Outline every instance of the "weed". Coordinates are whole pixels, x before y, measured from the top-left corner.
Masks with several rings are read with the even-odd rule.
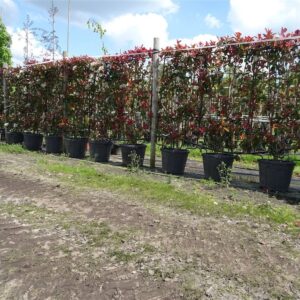
[[[217,167],[221,181],[220,182],[221,185],[228,188],[232,179],[231,172],[231,168],[227,166],[224,162],[220,162],[222,163]]]
[[[123,262],[127,263],[136,259],[138,255],[139,254],[133,253],[129,253],[122,250],[114,250],[116,251],[112,251],[110,254],[111,257],[115,257],[115,259],[119,262]]]
[[[134,173],[138,173],[140,170],[141,163],[141,159],[139,155],[135,152],[133,152],[135,151],[131,152],[129,156],[131,160],[130,164],[127,167],[130,172]]]
[[[154,253],[156,250],[156,248],[150,244],[143,244],[143,252],[146,253]]]
[[[213,189],[217,187],[217,183],[212,179],[200,179],[200,184],[203,185],[208,188]]]

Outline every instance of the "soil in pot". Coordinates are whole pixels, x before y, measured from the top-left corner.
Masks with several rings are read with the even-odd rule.
[[[41,150],[43,140],[43,136],[42,134],[32,133],[24,133],[24,143],[23,141],[24,147],[28,150],[33,151],[37,151]]]
[[[64,139],[65,143],[66,153],[69,157],[74,158],[83,159],[85,156],[86,148],[88,140],[87,138],[66,138]]]
[[[95,162],[108,162],[110,158],[111,150],[113,145],[112,141],[106,140],[108,141],[102,140],[96,140],[94,141],[90,141],[89,143],[90,149],[90,153],[91,159],[92,157]]]
[[[46,153],[61,154],[63,151],[63,141],[62,136],[46,136],[45,140],[46,144]]]
[[[134,159],[135,155],[138,161],[137,163],[139,166],[143,166],[144,158],[146,149],[146,145],[144,144],[123,144],[119,146],[121,147],[122,160],[122,164],[125,166],[128,166],[134,163],[133,159]]]
[[[296,164],[292,161],[272,160],[264,159],[258,160],[259,166],[259,174],[260,186],[270,191],[277,192],[287,192],[292,178],[292,175],[295,165]]]
[[[213,153],[206,153],[202,155],[203,159],[204,175],[206,180],[207,179],[211,179],[217,182],[221,182],[221,179],[218,168],[222,163],[222,162],[225,164],[226,168],[232,168],[233,163],[234,159],[234,155],[233,154]]]
[[[23,139],[24,139],[23,133],[19,132],[15,132],[11,131],[13,132],[6,132],[5,139],[6,139],[6,143],[9,144],[21,144],[23,143]]]
[[[182,149],[167,148],[163,148],[161,151],[162,155],[162,168],[163,172],[164,172],[175,175],[182,175],[184,172],[189,152],[188,150]]]

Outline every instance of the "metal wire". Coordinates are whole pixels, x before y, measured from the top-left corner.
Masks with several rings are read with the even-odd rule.
[[[257,44],[261,44],[273,42],[279,42],[293,40],[298,40],[295,42],[300,43],[300,35],[296,36],[270,39],[260,40],[245,42],[239,42],[220,44],[216,43],[215,45],[209,45],[203,46],[178,49],[163,50],[159,51],[159,53],[182,52],[187,52],[195,50],[207,49],[218,48],[224,48],[232,46],[246,45]],[[95,56],[89,56],[87,57],[97,59],[101,60],[107,58],[119,57],[124,56],[146,56],[150,54],[157,53],[158,50],[149,49],[148,51],[142,52],[128,53],[111,55]],[[25,68],[37,65],[39,65],[51,63],[56,61],[58,60],[50,60],[52,61],[41,62],[33,64],[27,65],[22,66],[21,68]],[[67,60],[70,58],[64,58]]]

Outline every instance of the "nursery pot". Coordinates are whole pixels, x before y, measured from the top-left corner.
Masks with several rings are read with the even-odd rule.
[[[74,158],[83,159],[85,156],[86,148],[88,140],[89,139],[85,138],[81,137],[82,138],[66,138],[64,139],[65,143],[66,153],[69,157]]]
[[[234,155],[233,154],[215,153],[206,153],[202,155],[203,159],[204,175],[206,179],[210,179],[210,178],[217,182],[221,182],[221,179],[218,168],[222,163],[226,163],[225,164],[227,168],[232,168],[233,163],[234,159]]]
[[[6,132],[5,139],[6,139],[6,143],[9,144],[22,144],[24,137],[23,138],[23,133],[19,132],[15,132],[11,131],[12,132]]]
[[[5,129],[4,128],[0,128],[0,139],[1,141],[5,141]]]
[[[135,153],[138,157],[138,162],[139,166],[143,166],[144,158],[146,149],[146,145],[144,144],[123,144],[119,146],[121,147],[122,160],[122,164],[125,166],[129,166],[132,162],[132,154],[134,154]]]
[[[111,150],[111,155],[115,155],[120,154],[121,149],[120,151],[120,145],[119,145],[114,142],[113,143]]]
[[[295,165],[296,164],[292,161],[272,160],[264,159],[258,160],[259,166],[259,174],[260,186],[269,190],[270,191],[287,192],[291,181],[293,170]]]
[[[33,151],[37,151],[41,150],[43,140],[43,136],[42,134],[32,133],[24,133],[24,147],[28,150]]]
[[[90,150],[90,155],[94,160],[96,162],[108,162],[110,157],[111,150],[113,145],[112,141],[108,140],[95,140],[89,142]]]
[[[182,149],[167,148],[163,148],[162,150],[161,148],[162,158],[162,170],[167,173],[175,175],[182,175],[184,172],[189,152],[188,150]]]
[[[59,154],[63,152],[63,141],[62,136],[57,136],[49,135],[51,136],[46,136],[45,140],[46,144],[46,153],[48,153]]]

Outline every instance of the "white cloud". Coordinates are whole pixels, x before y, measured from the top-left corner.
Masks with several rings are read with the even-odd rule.
[[[181,44],[185,45],[185,44],[190,46],[193,45],[199,44],[201,42],[203,43],[213,41],[217,41],[217,36],[209,34],[201,34],[191,38],[180,38],[176,39],[168,40],[166,45],[164,46],[171,46],[175,44],[177,40],[181,40]]]
[[[99,1],[91,0],[70,0],[70,15],[72,23],[86,27],[86,23],[88,19],[93,18],[97,21],[103,22],[105,20],[109,20],[118,16],[128,14],[158,13],[163,14],[175,13],[179,7],[173,0],[127,0],[97,0]],[[54,5],[58,7],[59,11],[59,16],[65,19],[67,18],[68,4],[68,0],[62,1],[54,0]],[[50,1],[34,0],[24,0],[28,3],[41,8],[46,12],[49,9]]]
[[[114,18],[110,21],[103,24],[104,28],[107,30],[106,36],[112,40],[115,46],[123,50],[128,47],[131,48],[140,45],[151,48],[153,45],[153,37],[160,37],[160,47],[175,45],[177,40],[181,40],[183,44],[191,45],[212,40],[216,40],[216,36],[208,34],[201,34],[191,38],[186,38],[170,39],[168,29],[168,24],[166,19],[162,15],[151,13],[146,14],[127,14]]]
[[[265,28],[270,28],[275,31],[279,31],[281,27],[286,27],[291,30],[297,29],[300,25],[299,23],[300,17],[300,0],[230,0],[230,10],[228,18],[234,31],[240,31],[246,34],[255,34],[264,31]]]
[[[13,58],[13,65],[22,65],[24,60],[25,35],[25,31],[19,28],[15,29],[15,30],[12,28],[7,26],[8,32],[11,36],[12,39],[11,50]],[[40,60],[45,57],[50,57],[49,53],[33,34],[29,34],[29,42],[30,40],[29,49],[29,56],[34,59],[39,60]],[[56,57],[59,58],[61,57],[60,54],[56,53]]]
[[[206,25],[211,28],[219,28],[221,27],[221,23],[219,19],[218,19],[214,16],[210,14],[207,14],[204,20]]]
[[[151,13],[146,14],[126,14],[115,18],[108,22],[104,23],[104,27],[107,31],[107,37],[110,37],[118,46],[122,48],[128,45],[128,43],[133,46],[139,45],[143,45],[147,47],[151,47],[153,43],[153,37],[159,37],[162,43],[166,42],[168,38],[168,24],[166,20],[163,16],[157,14]]]
[[[18,17],[18,8],[14,1],[12,0],[0,0],[0,15],[6,25],[11,25],[15,23],[15,22]]]

